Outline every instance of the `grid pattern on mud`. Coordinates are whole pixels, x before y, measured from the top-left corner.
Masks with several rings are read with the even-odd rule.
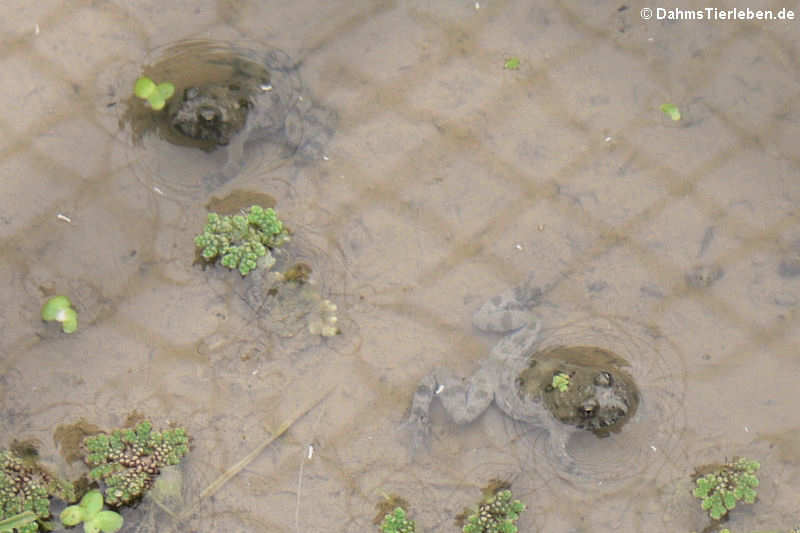
[[[788,351],[797,328],[796,301],[766,302],[786,310],[766,317],[739,296],[716,290],[700,290],[687,280],[693,266],[714,266],[730,280],[753,266],[754,256],[775,259],[774,276],[794,292],[800,270],[798,216],[800,158],[796,149],[800,107],[797,25],[789,23],[691,23],[641,22],[637,7],[581,8],[557,2],[533,8],[526,2],[492,2],[478,10],[467,5],[386,2],[343,8],[299,6],[277,13],[291,20],[307,20],[295,37],[278,31],[276,37],[305,50],[306,79],[331,75],[345,84],[330,97],[351,105],[336,138],[345,153],[363,149],[367,156],[345,162],[349,196],[329,209],[328,229],[334,234],[358,212],[379,211],[400,226],[414,220],[405,235],[423,231],[437,247],[406,284],[425,290],[435,288],[453,271],[478,263],[484,275],[515,283],[528,273],[509,258],[512,243],[504,242],[510,227],[527,224],[530,233],[547,230],[532,223],[530,213],[543,211],[567,232],[586,237],[541,280],[555,289],[572,277],[626,258],[620,267],[646,271],[660,286],[641,289],[659,295],[648,320],[689,304],[709,309],[726,327],[742,333],[716,360],[733,362],[759,350]],[[107,44],[116,40],[106,34],[117,31],[148,49],[154,7],[85,2],[48,5],[44,1],[13,17],[32,21],[24,30],[5,31],[0,64],[22,82],[10,88],[0,126],[6,134],[0,150],[0,171],[4,178],[0,233],[3,248],[25,248],[30,230],[41,226],[65,206],[81,205],[83,196],[123,169],[107,169],[109,136],[81,80],[94,80],[120,59],[112,46],[80,50],[57,38],[77,29]],[[221,1],[203,8],[187,34],[213,33],[221,26],[250,37],[258,7]],[[463,219],[439,208],[462,190],[452,177],[460,172],[476,182],[476,191],[502,191],[489,199],[492,211]],[[431,324],[431,309],[405,300],[395,307],[405,320]],[[683,121],[672,124],[657,109],[664,101],[675,101],[684,113]],[[440,183],[445,199],[426,199],[420,181]],[[503,60],[515,54],[522,58],[520,71],[502,70]],[[367,162],[369,149],[383,152],[380,163]],[[377,416],[366,407],[354,417],[368,421]],[[368,41],[384,53],[359,53]],[[9,339],[6,349],[24,347],[26,341]],[[405,30],[402,37],[386,32],[396,23]],[[781,259],[790,265],[781,277],[776,273]],[[25,177],[41,180],[39,188],[26,186]],[[179,17],[177,4],[162,20]],[[407,59],[399,57],[406,46],[415,54]],[[71,150],[83,157],[54,157]],[[692,236],[682,251],[676,244]]]

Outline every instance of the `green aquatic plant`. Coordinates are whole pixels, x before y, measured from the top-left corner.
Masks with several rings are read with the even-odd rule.
[[[380,527],[380,531],[383,533],[415,533],[415,522],[409,519],[405,510],[401,507],[397,507],[393,512],[386,514]]]
[[[661,111],[669,117],[674,121],[677,121],[681,119],[681,115],[678,107],[673,104],[666,103],[661,105]]]
[[[520,59],[517,57],[513,57],[508,59],[507,59],[504,64],[504,69],[509,70],[519,70],[520,66]]]
[[[30,516],[12,526],[20,533],[34,533],[39,531],[39,526],[50,518],[50,497],[55,497],[68,502],[76,501],[73,484],[58,479],[47,472],[30,459],[24,459],[13,450],[2,450],[0,454],[0,520],[19,519],[19,515],[28,511],[34,514],[34,521],[27,520]]]
[[[462,530],[463,533],[514,533],[518,531],[516,524],[521,512],[525,510],[525,505],[518,500],[514,500],[510,490],[504,489],[486,498],[479,504],[478,509],[468,516],[467,521]]]
[[[178,464],[188,451],[188,438],[183,428],[161,431],[153,431],[150,421],[143,421],[134,427],[114,430],[111,434],[101,434],[84,438],[85,461],[91,469],[89,473],[90,479],[105,482],[105,501],[110,505],[116,506],[129,503],[139,499],[152,485],[161,468],[165,466]]]
[[[276,248],[289,240],[289,233],[272,208],[263,208],[254,204],[247,212],[232,216],[221,216],[216,213],[209,213],[203,233],[195,237],[194,242],[204,260],[210,262],[218,258],[223,266],[232,269],[238,269],[243,277],[260,265],[269,270],[276,261],[269,250]]]
[[[173,84],[168,82],[164,82],[157,84],[151,79],[144,75],[136,80],[134,88],[134,93],[137,97],[148,101],[152,109],[157,111],[163,109],[167,100],[174,94],[175,88]]]
[[[552,387],[558,390],[563,393],[568,391],[570,383],[570,375],[563,372],[559,372],[554,374],[552,380]]]
[[[41,312],[42,319],[46,321],[56,321],[61,323],[63,332],[68,334],[76,331],[78,325],[77,318],[77,313],[72,307],[71,302],[67,296],[60,295],[50,298],[43,306]]]
[[[712,467],[710,472],[695,479],[696,486],[693,493],[696,498],[700,499],[702,509],[708,511],[710,517],[715,520],[719,520],[735,507],[737,502],[754,503],[757,496],[756,488],[760,485],[756,473],[760,467],[759,462],[743,458],[734,458],[732,461],[720,466]]]
[[[71,527],[84,522],[84,533],[114,533],[123,527],[123,517],[114,511],[107,510],[103,510],[104,503],[102,495],[99,490],[91,490],[84,495],[79,504],[66,507],[60,514],[60,520],[66,526]]]
[[[31,511],[25,511],[0,521],[0,533],[10,533],[15,529],[19,531],[23,530],[23,526],[27,526],[35,522],[37,517],[36,514]]]

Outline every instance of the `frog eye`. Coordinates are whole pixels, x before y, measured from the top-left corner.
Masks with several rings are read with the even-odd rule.
[[[590,400],[582,404],[579,408],[579,414],[582,418],[586,419],[594,417],[598,408],[596,400]]]
[[[594,385],[600,386],[609,387],[613,385],[614,380],[612,374],[606,371],[602,371],[594,377]]]

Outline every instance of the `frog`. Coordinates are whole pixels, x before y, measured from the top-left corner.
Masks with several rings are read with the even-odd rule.
[[[185,87],[180,97],[170,101],[167,113],[172,142],[196,147],[210,152],[221,147],[225,152],[225,161],[221,169],[205,177],[206,189],[213,190],[235,178],[247,162],[247,151],[252,147],[274,150],[273,156],[282,161],[292,156],[297,165],[323,160],[325,146],[333,135],[338,118],[336,113],[315,103],[304,89],[298,73],[298,65],[286,53],[276,49],[271,49],[259,57],[233,55],[214,60],[230,68],[230,75],[225,79]]]
[[[535,310],[543,302],[544,290],[529,280],[523,284],[503,292],[484,303],[473,315],[472,322],[478,330],[503,334],[472,375],[464,379],[443,368],[435,369],[421,379],[413,395],[405,426],[411,430],[412,446],[415,451],[428,445],[430,434],[430,411],[433,400],[438,397],[445,411],[456,424],[472,423],[494,403],[508,417],[546,431],[549,436],[549,451],[555,460],[568,469],[576,467],[567,450],[567,442],[577,431],[590,431],[600,438],[619,431],[635,412],[639,401],[639,393],[633,378],[625,369],[627,362],[609,350],[593,346],[555,346],[539,349],[542,320],[536,317]]]

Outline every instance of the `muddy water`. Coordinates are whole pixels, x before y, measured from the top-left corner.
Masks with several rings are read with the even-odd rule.
[[[789,527],[796,512],[797,447],[798,303],[800,299],[797,160],[796,31],[779,23],[641,21],[638,6],[601,5],[581,9],[525,2],[296,3],[277,6],[245,1],[144,6],[19,4],[3,21],[2,69],[14,82],[2,92],[4,141],[0,153],[0,283],[2,446],[14,436],[39,439],[43,458],[65,474],[78,475],[81,465],[64,463],[51,437],[57,425],[83,418],[104,428],[121,424],[133,409],[151,417],[157,427],[178,422],[193,436],[179,522],[147,506],[125,511],[126,531],[368,531],[384,493],[404,497],[424,531],[456,531],[452,518],[476,500],[489,479],[505,479],[529,508],[520,521],[520,531],[692,531],[707,525],[684,483],[694,466],[742,454],[762,461],[760,501],[729,524],[737,530]],[[399,426],[418,379],[440,364],[469,375],[496,340],[471,329],[470,315],[484,300],[530,275],[550,289],[542,313],[551,332],[568,332],[571,344],[638,352],[643,404],[622,433],[600,440],[589,434],[570,441],[570,453],[614,477],[575,479],[543,461],[540,433],[505,419],[494,407],[469,427],[457,427],[435,409],[432,449],[411,457]],[[119,120],[131,98],[122,79],[134,79],[153,52],[181,38],[258,41],[294,58],[308,97],[339,116],[335,134],[317,161],[302,164],[253,149],[236,178],[209,188],[202,173],[221,163],[219,155],[177,146],[151,166]],[[237,273],[194,266],[193,236],[202,229],[208,203],[236,190],[269,195],[294,233],[286,261],[308,263],[316,289],[339,306],[342,334],[330,340],[269,326],[242,303],[243,281]],[[68,293],[79,313],[79,331],[69,336],[38,318],[44,299]],[[213,481],[290,422],[291,426],[210,497],[199,499]],[[569,312],[596,317],[621,317],[621,332],[569,328]],[[676,124],[658,110],[665,101],[678,105],[684,117]],[[509,57],[520,57],[520,70],[502,68]]]

